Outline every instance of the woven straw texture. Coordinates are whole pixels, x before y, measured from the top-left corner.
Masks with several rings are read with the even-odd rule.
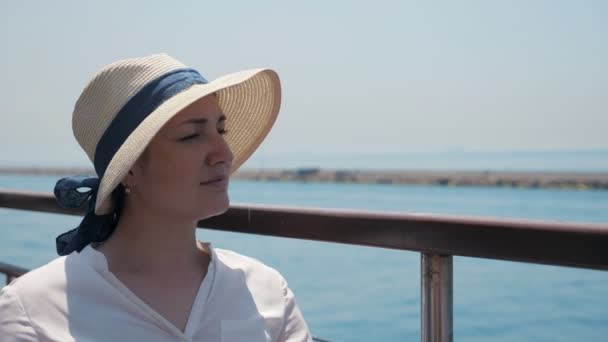
[[[232,172],[239,168],[251,155],[267,135],[275,121],[279,110],[281,97],[280,82],[276,73],[268,69],[252,69],[227,75],[205,84],[196,84],[177,94],[164,102],[148,116],[129,136],[112,158],[102,178],[96,201],[96,214],[105,214],[114,209],[109,195],[122,180],[151,140],[164,124],[180,111],[199,99],[212,93],[217,93],[220,106],[227,118],[226,126],[230,133],[225,137],[234,155]],[[166,73],[176,69],[185,68],[184,64],[165,54],[159,54],[140,58],[127,59],[109,65],[100,70],[85,88],[76,103],[72,120],[73,133],[92,163],[95,158],[95,149],[105,131],[116,115],[132,96],[149,82]]]

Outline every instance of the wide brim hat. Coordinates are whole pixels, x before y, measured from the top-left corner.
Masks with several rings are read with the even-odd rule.
[[[104,215],[114,211],[111,194],[124,178],[158,131],[175,115],[194,102],[213,93],[217,95],[220,107],[227,118],[226,127],[230,132],[225,138],[234,156],[231,172],[239,168],[253,153],[269,132],[277,117],[281,101],[280,81],[277,74],[269,69],[253,69],[232,73],[209,82],[196,71],[164,53],[118,61],[101,69],[86,86],[76,103],[72,119],[73,132],[78,142],[94,165],[99,179],[99,185],[95,199],[95,214]]]

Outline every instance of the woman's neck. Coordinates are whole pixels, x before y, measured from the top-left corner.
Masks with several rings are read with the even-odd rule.
[[[127,210],[121,217],[117,226],[111,237],[97,248],[101,252],[106,256],[110,272],[132,272],[146,274],[165,274],[175,272],[180,272],[194,268],[206,267],[210,256],[197,243],[195,232],[197,222],[178,219],[161,215],[150,214],[150,211],[140,212],[133,210]]]

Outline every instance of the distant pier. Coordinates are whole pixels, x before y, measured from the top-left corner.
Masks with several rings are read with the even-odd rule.
[[[530,188],[560,188],[585,190],[586,189],[597,189],[608,190],[608,173],[543,172],[461,171],[386,170],[336,170],[313,168],[301,168],[297,169],[263,169],[259,170],[247,169],[240,170],[231,178],[236,179],[256,181],[272,181],[346,183],[379,184],[407,184],[453,186],[480,186]],[[0,167],[0,174],[39,175],[53,175],[57,176],[78,175],[95,175],[94,170],[89,168],[68,168]]]
[[[353,183],[376,184],[407,184],[453,186],[483,186],[506,187],[535,188],[603,189],[608,191],[608,173],[574,173],[552,172],[509,172],[487,171],[432,171],[410,170],[330,170],[310,168],[292,170],[239,170],[235,178],[242,179],[264,181],[290,181],[313,182]]]

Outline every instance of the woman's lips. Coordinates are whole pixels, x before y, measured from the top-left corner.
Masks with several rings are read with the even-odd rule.
[[[200,183],[200,185],[201,185],[208,186],[206,185],[213,186],[226,186],[228,182],[228,177],[224,176],[218,176],[220,177],[215,177],[211,179]]]

